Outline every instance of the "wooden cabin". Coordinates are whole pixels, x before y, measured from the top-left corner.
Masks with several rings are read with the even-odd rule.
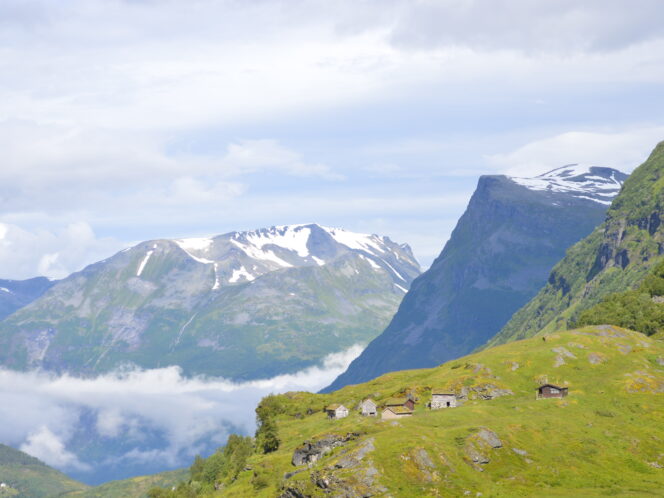
[[[377,404],[373,400],[369,399],[365,399],[360,403],[360,407],[361,415],[366,416],[377,416]]]
[[[414,400],[408,396],[403,398],[391,398],[387,400],[384,404],[385,407],[404,407],[412,411],[414,410],[415,404]]]
[[[331,404],[324,409],[327,414],[328,418],[333,419],[337,419],[347,417],[349,413],[348,409],[344,406],[340,404]]]
[[[452,408],[457,406],[457,402],[456,395],[452,392],[440,390],[433,390],[432,393],[432,398],[430,404],[430,409]]]
[[[562,387],[551,384],[545,384],[538,387],[537,390],[537,399],[552,398],[562,398],[568,395],[568,387]]]
[[[408,408],[404,406],[387,406],[382,410],[381,417],[383,419],[397,419],[405,417],[413,416],[413,410]]]

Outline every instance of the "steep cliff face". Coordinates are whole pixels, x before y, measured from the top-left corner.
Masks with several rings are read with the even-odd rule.
[[[509,319],[513,313],[529,300],[544,284],[552,266],[562,257],[568,247],[587,235],[603,220],[610,199],[617,193],[626,175],[608,168],[581,169],[575,166],[567,166],[533,179],[516,179],[504,176],[484,176],[480,178],[477,188],[444,249],[428,271],[415,280],[391,323],[326,391],[365,381],[390,371],[433,366],[468,353],[491,338]]]
[[[661,222],[664,216],[664,142],[660,142],[645,163],[636,169],[625,183],[621,192],[615,199],[607,213],[605,222],[590,235],[570,249],[565,257],[553,269],[546,284],[534,299],[516,313],[489,345],[493,345],[533,336],[539,332],[548,332],[568,328],[580,313],[594,305],[607,295],[632,289],[638,286],[664,253],[664,228]]]

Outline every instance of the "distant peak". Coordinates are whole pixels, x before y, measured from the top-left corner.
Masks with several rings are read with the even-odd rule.
[[[567,193],[575,197],[589,200],[606,205],[610,204],[612,199],[618,194],[627,175],[613,168],[575,164],[568,164],[531,178],[509,177],[512,181],[533,191],[546,191],[554,193]]]

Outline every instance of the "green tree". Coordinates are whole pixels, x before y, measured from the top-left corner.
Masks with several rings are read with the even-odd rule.
[[[269,453],[277,450],[280,444],[277,425],[275,421],[276,416],[283,413],[284,409],[282,405],[279,397],[271,394],[261,400],[255,411],[257,419],[256,444],[257,449],[265,453]]]

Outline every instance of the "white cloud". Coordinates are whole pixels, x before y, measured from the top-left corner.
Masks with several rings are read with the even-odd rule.
[[[138,464],[158,464],[162,469],[188,465],[195,454],[223,444],[231,427],[250,435],[255,429],[255,405],[267,394],[298,390],[317,391],[335,379],[362,350],[359,345],[347,350],[327,356],[321,364],[293,374],[287,374],[268,379],[237,383],[220,378],[185,378],[178,367],[118,372],[91,378],[78,378],[67,375],[57,376],[41,372],[28,373],[0,370],[0,440],[17,447],[60,469],[84,471],[80,459],[90,465],[89,472],[102,475],[106,466],[124,469],[125,476],[138,471]],[[106,457],[92,461],[80,454],[85,449],[73,446],[74,436],[93,445],[108,443]],[[93,415],[94,423],[87,427],[88,433],[78,433],[84,425],[82,417],[85,413]],[[158,443],[154,439],[154,434],[159,434]]]
[[[66,450],[62,441],[45,426],[41,426],[36,430],[28,435],[26,442],[20,446],[20,450],[25,452],[41,460],[50,465],[61,469],[72,470],[90,470],[89,466],[83,463],[72,453]]]
[[[97,238],[89,225],[83,222],[76,222],[68,225],[56,231],[41,230],[29,231],[14,225],[0,223],[0,274],[5,278],[21,279],[41,275],[53,278],[62,278],[74,271],[80,270],[85,265],[104,258],[123,248],[123,244],[111,238]]]
[[[652,127],[624,131],[604,132],[572,131],[549,137],[526,144],[511,152],[492,155],[486,157],[488,164],[506,174],[514,176],[534,176],[564,165],[574,163],[612,167],[629,173],[646,159],[656,144],[664,139],[664,127]]]
[[[319,176],[326,179],[335,180],[344,179],[341,175],[333,173],[328,166],[320,164],[306,164],[300,154],[284,147],[275,140],[268,139],[260,140],[245,140],[228,145],[226,154],[219,160],[229,174],[246,174],[264,171],[276,171],[304,177]]]

